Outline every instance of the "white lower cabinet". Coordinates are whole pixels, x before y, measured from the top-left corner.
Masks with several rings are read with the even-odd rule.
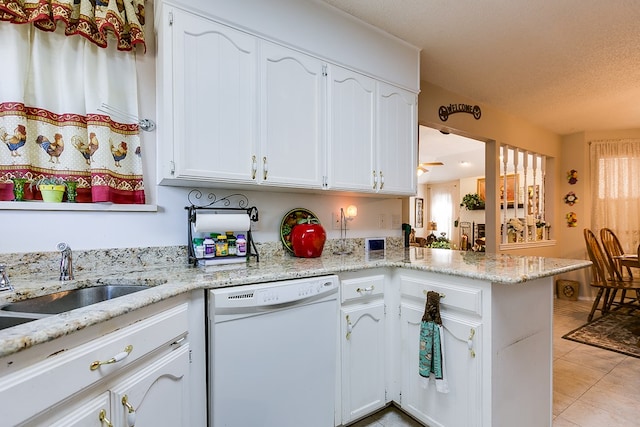
[[[194,314],[188,310],[194,301],[197,308],[203,305],[199,299],[188,301],[186,296],[180,296],[139,310],[52,341],[4,358],[0,362],[0,400],[3,406],[12,410],[3,412],[3,424],[37,426],[90,426],[199,425],[205,420],[204,391],[199,381],[192,382],[191,378],[204,373],[204,355],[191,358],[190,333],[193,332],[194,348],[201,348],[200,337],[202,330],[190,331],[190,325],[197,323]],[[198,317],[204,326],[204,311]],[[190,402],[198,402],[198,407],[194,407]]]
[[[100,426],[103,420],[105,425],[110,416],[110,407],[111,397],[110,392],[106,391],[97,395],[84,399],[78,399],[60,410],[56,411],[55,409],[42,416],[40,420],[33,420],[27,425],[47,425],[53,427],[75,427]]]
[[[189,421],[186,410],[185,391],[188,375],[189,349],[187,345],[141,367],[133,367],[123,374],[96,389],[94,393],[89,390],[86,394],[93,397],[85,399],[72,399],[57,406],[36,419],[28,421],[27,426],[51,426],[68,427],[101,426],[168,425],[188,425]]]
[[[342,301],[340,326],[341,365],[342,423],[345,424],[367,415],[385,406],[386,400],[385,368],[387,347],[385,343],[386,338],[385,327],[384,275],[370,275],[363,277],[346,278],[341,280]]]
[[[482,324],[482,282],[457,278],[453,279],[427,273],[416,274],[410,270],[399,273],[401,354],[400,361],[401,383],[401,407],[408,413],[431,426],[458,426],[473,427],[482,425],[482,362],[484,355],[481,349],[483,335]],[[440,312],[442,321],[444,341],[442,347],[446,371],[445,378],[448,384],[448,393],[437,392],[434,378],[426,379],[419,375],[419,350],[420,332],[426,300],[426,295],[430,290],[440,294]]]
[[[188,389],[189,347],[186,345],[164,356],[142,368],[124,376],[115,383],[110,389],[114,398],[112,402],[114,425],[132,426],[136,424],[142,426],[156,426],[165,425],[170,426],[189,425],[187,394]]]
[[[420,329],[424,308],[411,302],[401,303],[401,333],[402,341],[401,352],[401,389],[402,393],[401,406],[408,413],[431,426],[462,426],[469,427],[481,425],[480,411],[481,401],[479,353],[474,350],[475,358],[468,346],[467,339],[474,330],[472,341],[480,337],[480,324],[475,320],[449,315],[446,310],[440,311],[444,328],[444,347],[447,372],[446,378],[449,386],[449,392],[445,394],[437,392],[434,379],[426,380],[418,374],[419,358],[419,343]]]
[[[431,427],[510,427],[515,425],[531,427],[552,426],[552,340],[553,276],[516,284],[503,284],[404,268],[367,270],[341,274],[341,369],[340,373],[341,401],[337,404],[343,426],[371,414],[391,402],[419,421]],[[434,378],[427,380],[419,375],[420,330],[428,291],[440,293],[440,311],[443,327],[443,346],[448,393],[437,392]]]

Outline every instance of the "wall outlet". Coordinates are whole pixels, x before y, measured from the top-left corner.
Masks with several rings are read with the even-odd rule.
[[[333,212],[332,215],[332,229],[336,230],[340,230],[341,229],[340,224],[340,212]]]
[[[384,214],[378,214],[378,228],[381,229],[385,229],[386,227],[386,215]]]
[[[401,219],[400,215],[394,214],[392,214],[392,224],[391,224],[393,229],[396,229],[401,227]]]

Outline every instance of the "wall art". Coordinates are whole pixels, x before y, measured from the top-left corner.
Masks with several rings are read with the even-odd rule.
[[[572,206],[576,203],[578,202],[578,198],[576,194],[575,193],[571,191],[564,196],[564,201],[567,205]]]

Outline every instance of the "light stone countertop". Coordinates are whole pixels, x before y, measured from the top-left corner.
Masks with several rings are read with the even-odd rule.
[[[74,280],[61,283],[51,272],[40,275],[28,274],[23,277],[12,276],[11,280],[16,291],[0,293],[0,303],[29,298],[58,291],[101,284],[143,284],[152,285],[150,289],[5,329],[0,331],[0,358],[38,344],[43,343],[130,312],[139,308],[197,289],[216,288],[324,275],[382,267],[398,267],[481,280],[513,286],[521,286],[528,281],[551,276],[590,266],[590,261],[539,257],[489,254],[439,249],[415,248],[389,248],[384,259],[368,260],[363,250],[358,250],[350,255],[333,255],[326,251],[320,258],[297,258],[285,255],[262,258],[258,264],[253,258],[247,263],[200,267],[186,265],[185,257],[175,255],[160,257],[159,263],[145,262],[138,265],[117,262],[118,258],[133,256],[129,252],[113,251],[99,255],[103,263],[92,269],[77,271]],[[142,258],[137,252],[134,257]]]

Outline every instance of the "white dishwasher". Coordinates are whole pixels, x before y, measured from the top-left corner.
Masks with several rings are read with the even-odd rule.
[[[337,276],[318,277],[211,290],[209,296],[209,423],[211,427],[326,427],[334,425],[338,299],[339,280]]]

